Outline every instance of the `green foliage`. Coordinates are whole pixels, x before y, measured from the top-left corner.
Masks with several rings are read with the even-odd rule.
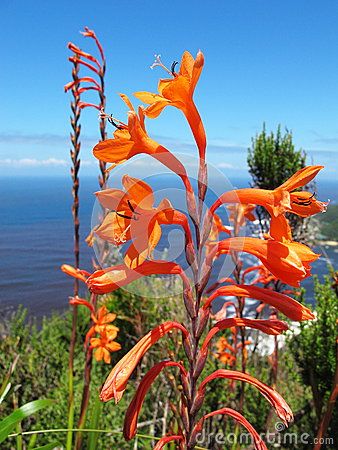
[[[40,414],[25,419],[22,424],[23,430],[66,429],[68,393],[67,377],[71,314],[53,315],[43,320],[39,326],[27,323],[25,311],[20,308],[0,333],[5,337],[0,343],[0,379],[4,379],[15,356],[19,355],[16,367],[11,376],[12,387],[19,405],[42,398],[54,399],[53,407]],[[315,368],[319,389],[327,398],[334,365],[333,346],[335,332],[333,318],[337,313],[337,303],[328,279],[324,285],[316,284],[316,295],[318,306],[318,320],[303,326],[301,335],[292,337],[290,344],[295,352],[295,359],[287,346],[279,348],[279,363],[277,389],[293,409],[296,419],[290,430],[293,433],[307,433],[313,437],[316,427],[316,418],[313,410],[312,391],[309,382],[309,368]],[[143,359],[142,363],[136,370],[120,403],[116,405],[112,402],[104,404],[98,401],[98,392],[111,367],[100,362],[93,365],[90,404],[85,429],[111,430],[111,433],[85,432],[83,448],[94,449],[115,448],[134,449],[134,441],[126,443],[121,434],[125,412],[141,378],[153,364],[169,357],[178,361],[183,357],[180,335],[174,332],[161,339]],[[122,290],[100,298],[110,310],[118,313],[117,325],[121,328],[117,339],[123,349],[113,355],[112,366],[143,335],[152,328],[167,320],[183,321],[183,310],[181,297],[152,297],[146,295],[147,286],[143,286],[144,295],[140,297]],[[161,436],[165,404],[178,408],[181,387],[175,369],[168,369],[161,374],[146,397],[140,416],[141,425],[138,432],[143,435]],[[243,414],[259,432],[274,431],[274,425],[278,420],[265,398],[251,386],[246,386]],[[225,406],[240,409],[241,383],[215,379],[207,390],[203,412],[208,412]],[[84,364],[83,340],[89,324],[88,310],[79,306],[79,320],[75,360],[75,375],[74,380],[76,412],[78,415],[83,383],[82,376]],[[270,386],[272,382],[270,363],[266,355],[248,351],[247,372]],[[24,446],[33,449],[59,441],[64,445],[67,433],[50,432],[36,435],[32,438],[22,437]],[[232,433],[236,430],[234,421],[217,416],[205,422],[206,430],[215,436],[217,432]],[[173,280],[163,279],[151,280],[152,289],[161,289],[167,292],[180,292]],[[14,411],[10,392],[0,407],[1,418]],[[211,351],[204,375],[225,366],[212,356]],[[154,442],[140,435],[136,446],[139,450],[152,448]],[[175,416],[169,408],[167,431],[172,432],[178,431]],[[206,447],[216,449],[222,448],[212,441]],[[15,446],[15,438],[10,438],[7,448]],[[240,370],[240,360],[236,367]]]
[[[328,209],[327,209],[326,213],[320,216],[320,231],[323,235],[327,239],[336,241],[338,234],[338,205],[329,205]]]
[[[52,405],[52,401],[45,399],[46,400],[41,399],[27,403],[22,406],[17,408],[0,422],[0,444],[9,436],[19,423],[20,423],[26,418],[47,407]]]
[[[272,132],[268,136],[264,123],[263,131],[252,140],[252,146],[248,151],[248,156],[247,160],[249,167],[249,172],[253,179],[254,186],[263,189],[274,189],[280,185],[293,174],[298,170],[305,166],[306,154],[301,150],[296,150],[293,141],[293,137],[291,132],[287,130],[283,136],[281,132],[281,125],[278,126],[276,134]]]
[[[323,412],[323,408],[331,392],[336,364],[336,343],[337,331],[338,303],[336,294],[332,287],[332,280],[330,276],[327,276],[322,284],[315,278],[316,320],[301,324],[301,333],[291,339],[289,345],[297,364],[300,368],[303,383],[311,388],[316,415],[315,426],[317,428]],[[331,423],[331,434],[334,429],[338,430],[338,414],[336,412]]]

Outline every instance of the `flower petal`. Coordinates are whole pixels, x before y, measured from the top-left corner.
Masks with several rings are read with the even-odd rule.
[[[166,322],[152,330],[142,338],[140,340],[115,366],[108,377],[103,386],[100,395],[101,400],[106,402],[114,398],[116,403],[121,399],[126,388],[129,378],[141,359],[151,346],[155,344],[159,339],[174,328],[179,329],[186,335],[188,332],[182,325],[176,322]]]
[[[297,321],[309,320],[314,319],[314,314],[308,308],[287,295],[268,289],[250,285],[233,285],[229,286],[224,286],[217,289],[206,301],[203,306],[203,308],[208,308],[214,299],[220,296],[230,296],[245,297],[259,300],[275,308],[292,320]]]

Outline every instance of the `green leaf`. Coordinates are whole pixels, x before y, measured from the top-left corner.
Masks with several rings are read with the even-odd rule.
[[[60,446],[61,445],[59,441],[54,441],[54,442],[47,444],[46,445],[37,447],[32,450],[53,450],[55,448]]]
[[[53,404],[52,400],[43,399],[45,400],[38,400],[30,402],[17,409],[12,413],[0,422],[0,443],[4,441],[13,430],[19,422],[20,422],[24,419],[35,413],[40,410],[49,406]]]

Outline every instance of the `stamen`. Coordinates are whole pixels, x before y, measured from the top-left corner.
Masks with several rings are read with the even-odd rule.
[[[128,225],[128,226],[124,231],[124,232],[120,234],[114,233],[113,238],[115,244],[125,243],[127,239],[126,240],[126,235],[131,226],[132,225]]]
[[[136,212],[131,203],[128,199],[127,202],[131,210],[134,214],[140,215],[140,213],[138,212]]]
[[[158,66],[158,67],[162,67],[169,75],[173,76],[173,74],[171,70],[170,70],[165,66],[164,65],[161,60],[161,56],[160,54],[156,55],[155,53],[155,60],[153,64],[149,67],[152,69]]]
[[[114,126],[118,129],[126,129],[127,127],[127,125],[115,118],[111,115],[105,113],[104,109],[102,108],[100,111],[99,116],[99,120],[103,120],[105,119]]]
[[[175,68],[178,63],[178,61],[173,61],[172,65],[171,66],[171,72],[173,76],[176,76],[177,75],[175,71]]]

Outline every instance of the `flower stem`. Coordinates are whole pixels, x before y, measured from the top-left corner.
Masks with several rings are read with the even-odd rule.
[[[72,76],[75,83],[72,89],[73,99],[71,103],[71,108],[73,115],[71,119],[71,128],[72,126],[71,141],[74,148],[70,151],[72,162],[71,174],[73,183],[72,191],[73,199],[72,212],[74,228],[74,253],[75,267],[79,268],[79,229],[80,225],[78,213],[79,209],[79,199],[78,195],[79,187],[79,179],[78,174],[80,166],[79,154],[80,152],[80,127],[79,123],[80,115],[80,110],[79,105],[80,97],[77,91],[77,86],[79,67],[76,58],[73,63]],[[74,375],[74,357],[76,341],[77,313],[77,306],[74,304],[72,311],[72,327],[69,352],[68,377],[68,426],[69,430],[73,429],[74,421],[74,385],[73,381]],[[73,434],[70,430],[67,435],[66,450],[72,450]],[[74,297],[78,296],[79,287],[79,283],[76,278],[74,281]]]

